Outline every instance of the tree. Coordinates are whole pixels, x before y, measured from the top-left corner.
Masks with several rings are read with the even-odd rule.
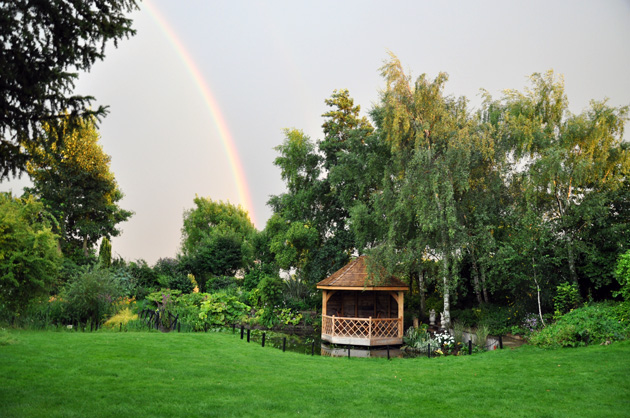
[[[197,278],[202,287],[210,276],[234,275],[238,269],[249,267],[253,260],[253,238],[257,232],[247,213],[242,207],[197,196],[194,200],[196,207],[185,212],[182,233],[181,261]]]
[[[393,158],[388,167],[381,202],[382,214],[388,219],[389,231],[384,246],[389,249],[389,265],[396,263],[397,255],[405,251],[409,253],[407,260],[421,260],[428,255],[439,260],[446,323],[450,323],[450,296],[459,279],[457,265],[465,240],[464,228],[458,213],[458,204],[462,195],[469,187],[470,156],[475,134],[472,121],[467,111],[465,98],[455,99],[444,96],[443,89],[448,76],[441,72],[432,82],[423,74],[412,84],[410,77],[405,74],[398,59],[393,54],[382,68],[382,74],[386,81],[386,87],[381,96],[378,126],[384,138],[390,145]]]
[[[578,115],[570,114],[562,78],[558,79],[550,70],[545,74],[534,73],[531,77],[533,88],[526,90],[525,94],[513,90],[508,91],[504,99],[505,113],[503,126],[505,130],[504,135],[512,141],[515,153],[527,167],[527,187],[537,206],[545,208],[543,221],[552,223],[560,248],[564,248],[568,276],[573,283],[578,284],[578,263],[583,252],[578,233],[593,222],[609,203],[605,200],[592,198],[598,194],[604,195],[619,188],[625,183],[630,170],[630,153],[627,145],[623,140],[624,125],[629,119],[630,106],[610,107],[604,102],[592,101],[588,110]],[[598,200],[602,206],[598,209],[591,204],[583,204],[587,199],[592,203]]]
[[[112,247],[110,242],[108,238],[104,237],[101,242],[100,250],[98,255],[99,261],[99,265],[103,268],[109,268],[111,265]]]
[[[34,2],[27,0],[13,0],[0,2],[0,107],[0,179],[23,172],[29,157],[27,149],[47,148],[64,138],[38,135],[42,124],[73,123],[90,115],[101,117],[106,114],[106,108],[100,105],[95,111],[88,108],[94,99],[90,96],[71,95],[79,71],[89,71],[95,62],[104,58],[105,45],[112,40],[116,46],[120,39],[136,34],[131,27],[131,20],[124,15],[137,8],[136,0],[92,0],[65,2],[47,0]],[[26,149],[19,146],[25,142],[31,145]]]
[[[45,209],[42,203],[36,201],[33,197],[19,198],[13,198],[9,193],[1,193],[0,199],[0,300],[11,312],[21,312],[31,300],[45,294],[55,282],[61,265],[62,259],[57,247],[57,237],[52,231],[55,220]]]
[[[32,147],[33,143],[24,143],[32,158],[26,166],[34,186],[26,190],[39,197],[59,222],[58,232],[62,239],[62,249],[65,255],[74,256],[81,253],[85,258],[100,238],[118,236],[121,231],[115,227],[120,223],[126,221],[133,213],[119,207],[117,203],[122,199],[123,195],[110,169],[110,157],[103,152],[93,118],[78,121],[75,127],[67,120],[63,125],[56,127],[43,123],[43,136],[61,135],[64,139],[63,145],[53,144],[49,150],[40,146]]]

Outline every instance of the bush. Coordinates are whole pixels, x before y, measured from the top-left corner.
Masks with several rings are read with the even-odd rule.
[[[553,324],[538,332],[533,333],[529,339],[530,343],[542,347],[571,347],[584,346],[590,344],[599,344],[608,341],[617,341],[627,339],[630,335],[630,327],[627,318],[629,308],[623,304],[607,302],[599,302],[576,309],[562,316]]]
[[[236,323],[240,323],[245,317],[250,307],[238,301],[237,297],[228,295],[224,293],[216,293],[214,294],[208,294],[206,298],[201,303],[199,314],[199,318],[204,327],[206,325],[213,327]]]
[[[32,300],[47,294],[57,277],[62,261],[57,245],[57,236],[52,231],[52,225],[54,221],[41,202],[37,202],[33,197],[21,199],[13,198],[10,193],[0,193],[0,272],[0,305],[4,306],[7,311],[18,314],[27,307]]]
[[[182,273],[177,273],[176,275],[172,276],[168,282],[168,287],[173,290],[178,290],[184,293],[191,293],[194,289],[195,285],[189,276]]]
[[[232,289],[236,289],[237,285],[235,278],[230,276],[215,276],[210,278],[206,281],[205,286],[206,292],[210,293],[225,290]]]
[[[615,292],[614,295],[616,297],[620,295],[623,297],[625,301],[630,301],[630,250],[624,254],[620,255],[617,262],[614,274],[621,287],[619,291]]]
[[[578,288],[576,283],[570,284],[566,282],[557,286],[557,293],[554,299],[554,315],[558,317],[565,314],[578,307],[580,302],[580,297]]]
[[[95,267],[89,268],[83,273],[70,280],[64,287],[61,293],[61,300],[65,305],[65,309],[72,321],[86,322],[89,320],[96,321],[100,321],[114,311],[115,303],[123,294],[118,282],[110,270]]]

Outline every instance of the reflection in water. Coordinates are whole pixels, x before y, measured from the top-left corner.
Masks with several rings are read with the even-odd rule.
[[[321,347],[321,355],[331,357],[349,357],[365,358],[369,357],[382,358],[388,358],[388,353],[390,358],[399,357],[403,357],[402,353],[399,347],[390,347],[389,350],[385,347],[367,347],[345,346],[347,347],[339,346],[330,346],[322,342]]]

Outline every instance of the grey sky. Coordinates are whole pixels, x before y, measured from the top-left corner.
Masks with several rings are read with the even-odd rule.
[[[346,88],[366,113],[376,101],[383,83],[378,71],[391,49],[414,77],[426,72],[432,78],[441,70],[450,74],[447,93],[467,96],[473,107],[479,104],[479,88],[486,88],[497,98],[505,88],[523,90],[531,73],[551,69],[564,75],[571,111],[580,113],[591,99],[609,98],[610,105],[630,105],[630,1],[403,1],[186,1],[150,0],[165,17],[198,66],[219,105],[235,141],[246,172],[258,229],[263,229],[271,211],[266,205],[269,195],[283,193],[283,183],[273,161],[277,153],[272,149],[283,141],[282,128],[299,127],[314,139],[321,139],[321,114],[327,111],[324,101],[336,89]],[[174,257],[179,248],[183,211],[192,207],[194,194],[240,204],[227,157],[215,126],[197,86],[163,30],[145,7],[133,15],[138,35],[106,50],[106,59],[81,78],[76,91],[96,96],[98,103],[110,105],[110,114],[100,126],[102,146],[112,158],[112,169],[125,195],[121,205],[137,214],[122,226],[123,235],[113,240],[113,252],[128,260],[143,258],[152,263],[161,257]],[[0,189],[19,192],[23,182],[1,183]]]

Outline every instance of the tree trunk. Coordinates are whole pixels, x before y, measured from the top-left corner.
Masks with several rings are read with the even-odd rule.
[[[87,241],[88,241],[87,236],[85,236],[83,242],[83,251],[84,255],[87,259],[88,256],[88,254]]]
[[[543,326],[546,326],[542,315],[541,304],[540,286],[539,285],[536,276],[534,259],[532,257],[533,276],[537,289],[537,296],[539,315],[540,319]]]
[[[444,305],[443,310],[443,318],[445,322],[445,326],[447,329],[450,325],[450,299],[448,271],[448,255],[444,253],[443,260],[443,266],[442,270],[443,278],[443,293],[444,291],[443,302]]]

